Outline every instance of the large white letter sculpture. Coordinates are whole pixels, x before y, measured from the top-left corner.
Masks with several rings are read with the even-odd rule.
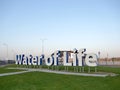
[[[68,51],[64,51],[63,54],[63,65],[66,66],[73,66],[71,65],[76,66],[81,66],[85,65],[90,66],[92,67],[97,66],[97,55],[92,53],[88,54],[85,54],[86,50],[87,49],[80,49],[79,51],[76,49],[74,49],[73,52],[73,63],[68,61],[69,59]],[[45,59],[44,55],[39,56],[41,57],[36,56],[34,57],[31,55],[28,56],[30,57],[25,56],[24,54],[20,55],[16,55],[16,64],[31,65],[42,65],[43,60],[45,60],[45,64],[49,66],[53,65],[57,66],[59,62],[60,55],[60,51],[59,50],[57,51],[49,57],[46,57]]]

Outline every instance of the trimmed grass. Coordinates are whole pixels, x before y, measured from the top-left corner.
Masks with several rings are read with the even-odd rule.
[[[0,90],[119,90],[120,88],[120,75],[113,77],[107,76],[109,77],[90,77],[82,76],[66,75],[54,74],[50,73],[36,72],[28,72],[30,73],[26,73],[17,75],[6,76],[0,77]],[[98,66],[97,69],[98,71],[103,72],[111,72],[115,73],[120,74],[120,68],[116,68],[108,67]],[[9,67],[16,67],[16,65],[9,65],[11,66],[6,66]],[[69,67],[69,70],[72,71],[73,71],[73,67]],[[62,70],[64,70],[64,67],[58,67]],[[85,67],[85,71],[87,72],[88,67]],[[92,72],[94,71],[94,68],[91,68]],[[33,67],[31,68],[35,68],[37,67]],[[42,68],[46,68],[48,67],[44,67]],[[25,67],[24,65],[23,67]]]
[[[9,67],[16,67],[16,65],[7,65],[9,66],[1,67],[0,68],[0,74],[4,73],[17,72],[22,71],[24,70],[12,69],[6,69]]]
[[[98,72],[101,72],[99,71],[104,72],[110,72],[118,74],[120,74],[120,67],[114,67],[106,66],[108,67],[104,66],[98,66]]]
[[[51,70],[55,70],[64,71],[65,70],[65,66],[48,66],[50,67],[46,66],[42,65],[43,66],[36,66],[30,65],[32,66],[21,65],[17,65],[13,64],[15,65],[9,65],[5,67],[12,67],[25,68],[37,68],[48,69],[49,68]],[[120,67],[112,67],[106,66],[108,67],[104,66],[98,66],[96,68],[98,73],[99,72],[112,72],[113,73],[120,74]],[[75,72],[80,72],[80,68],[81,68],[81,73],[83,68],[83,67],[79,67],[75,66],[77,67],[71,66],[69,66],[67,67],[69,72],[74,72],[74,68],[75,70]],[[84,71],[85,73],[89,73],[88,72],[91,73],[95,73],[95,67],[90,67],[90,72],[89,72],[88,68],[89,70],[89,67],[88,66],[84,66]]]
[[[67,75],[63,75],[47,73],[37,72],[31,72],[27,73],[18,75],[14,75],[8,76],[0,77],[0,90],[119,90],[120,88],[120,76],[112,77],[104,77],[106,78],[100,77],[87,77],[81,76]]]
[[[13,69],[1,68],[0,69],[0,74],[4,73],[17,72],[22,71],[24,70]]]

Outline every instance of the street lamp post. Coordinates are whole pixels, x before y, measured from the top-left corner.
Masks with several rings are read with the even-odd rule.
[[[8,59],[8,44],[4,43],[3,46],[4,44],[7,48],[7,61]]]
[[[12,49],[13,55],[13,60],[15,60],[15,56],[16,52]]]
[[[42,42],[42,54],[44,54],[44,41],[48,39],[40,39]]]
[[[100,56],[101,52],[99,50],[98,55],[98,64],[100,64]]]
[[[0,50],[0,60],[1,58],[1,48]],[[1,41],[0,44],[1,46]]]

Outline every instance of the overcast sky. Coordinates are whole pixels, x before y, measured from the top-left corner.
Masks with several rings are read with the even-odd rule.
[[[106,57],[108,52],[109,57],[116,57],[114,56],[120,57],[120,0],[0,0],[0,54],[0,58],[7,56],[6,51],[7,53],[7,46],[2,43],[6,43],[8,46],[9,57],[13,56],[15,52],[16,53],[22,53],[40,55],[42,51],[42,44],[41,39],[47,39],[44,43],[44,52],[48,54],[56,50],[71,50],[75,48],[79,49],[82,48],[86,48],[88,52],[92,52],[97,53],[100,51],[102,57]]]

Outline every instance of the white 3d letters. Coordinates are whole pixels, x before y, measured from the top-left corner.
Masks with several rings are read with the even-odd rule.
[[[59,65],[59,61],[62,60],[62,65],[67,66],[73,66],[71,65],[76,66],[81,66],[85,65],[93,67],[97,66],[97,55],[93,53],[87,54],[85,54],[86,50],[87,49],[81,49],[78,51],[77,49],[73,49],[75,50],[69,52],[69,56],[68,54],[68,51],[63,51],[63,56],[59,50],[57,51],[53,54],[48,57],[46,57],[43,55],[39,56],[41,57],[36,56],[34,57],[31,55],[28,56],[30,57],[25,56],[24,54],[20,55],[16,55],[16,64],[20,64],[21,66],[21,64],[26,65],[41,65],[43,64],[43,60],[47,66],[55,65],[55,66]],[[69,61],[69,58],[70,56],[70,58],[72,61]],[[71,58],[70,55],[72,54],[73,55]]]
[[[64,52],[64,56],[63,63],[64,66],[72,66],[72,63],[69,63],[68,60],[68,52]]]
[[[85,59],[86,65],[93,67],[91,66],[97,66],[97,56],[94,54],[88,54]]]
[[[54,65],[57,66],[58,64],[59,52],[60,51],[56,51],[54,54]]]
[[[51,66],[53,63],[53,57],[52,56],[47,58],[46,59],[45,61],[47,66]]]

